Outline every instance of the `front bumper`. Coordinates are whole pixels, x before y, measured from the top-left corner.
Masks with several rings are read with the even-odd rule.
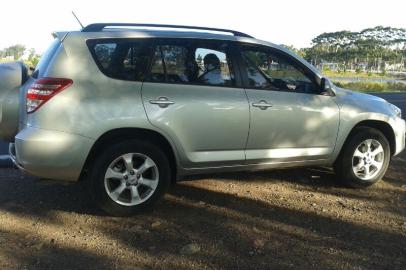
[[[63,132],[46,130],[27,126],[16,135],[15,140],[15,144],[11,144],[9,150],[11,159],[17,167],[27,173],[41,178],[57,180],[74,181],[78,180],[87,157],[94,142],[93,140],[82,136]]]
[[[401,152],[405,149],[406,139],[406,121],[400,118],[397,118],[393,126],[395,135],[396,145],[396,150],[394,154],[395,155],[399,154]]]

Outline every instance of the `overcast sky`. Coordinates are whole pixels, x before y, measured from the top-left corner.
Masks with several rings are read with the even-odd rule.
[[[44,51],[52,39],[51,32],[58,30],[78,30],[79,26],[70,12],[74,10],[85,25],[96,22],[130,22],[192,25],[235,29],[265,40],[279,44],[283,43],[300,47],[309,46],[312,38],[324,32],[344,30],[358,31],[362,29],[379,25],[402,28],[406,28],[406,0],[387,0],[383,1],[361,0],[263,0],[235,0],[231,1],[211,0],[198,1],[188,0],[95,0],[91,1],[79,0],[54,1],[48,0],[16,0],[12,1],[2,1],[1,5],[0,26],[0,49],[18,43],[34,48],[40,52]]]

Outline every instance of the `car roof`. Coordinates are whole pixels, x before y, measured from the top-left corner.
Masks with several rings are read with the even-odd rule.
[[[229,29],[217,28],[210,27],[194,26],[181,25],[163,24],[156,24],[134,23],[95,23],[85,26],[87,27],[82,28],[81,32],[93,32],[102,31],[106,29],[111,29],[123,27],[130,28],[128,27],[135,28],[144,28],[146,27],[152,29],[177,29],[177,30],[181,29],[185,30],[189,29],[197,30],[221,32],[225,32],[233,34],[235,36],[246,37],[253,38],[248,34],[233,30]]]
[[[253,37],[240,36],[204,30],[171,30],[157,29],[139,28],[135,29],[123,28],[115,28],[111,29],[105,29],[101,31],[88,32],[78,31],[73,31],[69,32],[69,36],[81,36],[88,39],[107,38],[105,39],[112,38],[183,38],[217,40],[232,41],[259,44],[272,47],[282,48],[282,47],[273,43],[253,38]],[[61,36],[65,37],[65,32],[55,32],[53,36]]]
[[[216,33],[205,31],[195,31],[173,30],[168,30],[146,29],[148,28],[142,29],[143,28],[137,29],[132,29],[119,28],[115,29],[107,29],[102,31],[102,33],[120,33],[124,35],[127,34],[132,34],[147,35],[153,37],[171,37],[182,38],[182,37],[186,38],[207,39],[229,40],[233,40],[237,41],[239,37],[228,34],[224,34]],[[252,39],[254,38],[249,38]]]

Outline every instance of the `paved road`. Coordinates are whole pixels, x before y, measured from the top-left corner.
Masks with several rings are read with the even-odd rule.
[[[403,114],[402,118],[406,119],[406,93],[385,93],[381,94],[374,94],[376,95],[383,98],[399,107],[402,110]],[[6,155],[8,152],[8,144],[2,141],[0,141],[0,156],[1,157],[1,155]],[[9,164],[9,162],[3,160],[0,158],[0,166],[5,162],[7,163],[5,164]]]
[[[8,143],[5,142],[0,140],[0,168],[6,167],[10,167],[12,166],[12,162],[11,161],[8,157]]]
[[[8,151],[8,143],[6,143],[2,141],[0,141],[0,155],[3,155],[7,153]]]

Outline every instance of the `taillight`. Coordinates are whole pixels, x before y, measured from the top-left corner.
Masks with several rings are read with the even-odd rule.
[[[26,103],[27,113],[31,113],[37,110],[45,103],[58,93],[72,85],[73,81],[71,79],[57,78],[42,78],[37,80],[30,86],[26,96]]]

